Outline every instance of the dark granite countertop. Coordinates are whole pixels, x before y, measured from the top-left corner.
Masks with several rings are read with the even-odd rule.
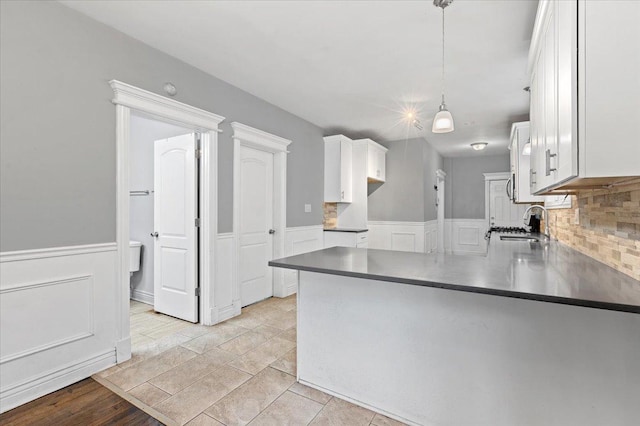
[[[361,278],[380,280],[502,296],[636,313],[640,313],[640,282],[558,242],[529,242],[501,241],[498,234],[493,234],[485,256],[429,254],[358,248],[334,247],[271,261],[270,266]]]
[[[368,228],[342,228],[338,227],[336,228],[325,228],[324,231],[337,232],[350,232],[357,233],[368,232]]]

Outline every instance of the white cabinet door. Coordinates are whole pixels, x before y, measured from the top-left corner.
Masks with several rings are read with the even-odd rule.
[[[336,135],[323,138],[325,142],[324,191],[324,202],[331,202],[348,203],[352,202],[352,179],[353,157],[353,148],[351,140],[341,135]]]
[[[353,175],[352,171],[353,165],[353,148],[351,140],[342,140],[340,144],[340,202],[352,202],[352,185]]]
[[[386,155],[387,149],[373,141],[369,139],[366,139],[367,143],[367,179],[371,182],[385,182],[386,178]]]
[[[195,134],[188,134],[154,142],[154,226],[155,230],[154,255],[154,310],[163,313],[192,322],[197,322],[198,315],[196,290],[197,284],[197,236],[195,223],[197,200],[197,182],[195,162],[195,151],[196,139]]]
[[[272,259],[273,243],[273,238],[270,230],[273,226],[273,154],[243,146],[241,150],[240,171],[240,193],[239,254],[240,293],[241,303],[243,307],[272,296],[272,269],[266,264]]]
[[[555,3],[556,26],[557,62],[557,161],[556,182],[565,181],[578,175],[578,144],[577,121],[577,38],[577,0],[564,0]]]
[[[556,104],[556,66],[555,43],[555,14],[553,11],[549,14],[543,41],[544,45],[542,53],[544,56],[544,99],[543,103],[544,117],[544,149],[542,153],[544,175],[540,177],[543,187],[547,187],[556,182],[557,158],[557,139],[556,135],[557,127]]]

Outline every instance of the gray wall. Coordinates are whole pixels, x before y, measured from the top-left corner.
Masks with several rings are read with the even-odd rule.
[[[506,172],[510,171],[509,154],[497,156],[479,156],[444,159],[444,169],[447,175],[445,181],[445,218],[462,219],[482,219],[485,215],[485,185],[483,173],[496,172]]]
[[[323,170],[323,132],[318,127],[220,80],[55,2],[4,2],[0,3],[0,180],[0,251],[5,251],[107,242],[115,241],[116,209],[115,107],[110,101],[113,95],[107,81],[117,79],[159,94],[165,81],[172,81],[178,88],[177,100],[226,117],[219,140],[219,232],[232,231],[232,133],[229,123],[237,121],[292,140],[288,161],[287,226],[322,224]],[[304,213],[304,203],[312,203],[313,213]]]
[[[368,220],[393,221],[408,221],[421,222],[437,218],[433,201],[435,194],[433,187],[435,183],[435,170],[442,166],[442,157],[422,138],[409,139],[382,144],[389,149],[386,159],[386,182],[368,196]]]
[[[184,134],[191,133],[191,130],[143,117],[133,115],[131,119],[130,164],[130,190],[154,190],[154,141]],[[154,294],[154,266],[153,262],[154,250],[154,241],[150,234],[154,231],[154,194],[146,196],[130,196],[130,239],[143,243],[140,270],[134,273],[130,280],[132,289],[139,290],[150,294]]]

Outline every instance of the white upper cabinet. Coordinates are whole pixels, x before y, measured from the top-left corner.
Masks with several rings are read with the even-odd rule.
[[[324,202],[352,203],[352,172],[353,144],[352,140],[342,135],[324,137],[325,147],[324,182]]]
[[[532,191],[538,193],[562,192],[581,187],[596,187],[640,175],[640,144],[637,140],[640,129],[640,27],[640,1],[626,1],[542,0],[539,4],[530,53],[530,78],[531,100],[530,110],[532,150],[530,171]]]
[[[367,178],[368,182],[385,182],[386,178],[386,154],[388,149],[370,139],[363,139],[367,144]]]
[[[512,201],[516,203],[528,203],[545,201],[545,197],[532,195],[531,190],[530,178],[531,174],[530,165],[530,155],[524,154],[525,145],[530,141],[529,126],[529,122],[521,122],[512,124],[510,150],[511,148],[511,179],[508,191],[511,196]]]

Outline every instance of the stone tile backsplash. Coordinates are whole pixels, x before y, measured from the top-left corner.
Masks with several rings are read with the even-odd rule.
[[[616,187],[609,189],[583,190],[572,196],[572,209],[549,210],[551,235],[569,246],[640,281],[640,183],[630,185]],[[579,225],[574,224],[575,220],[576,208],[579,208]]]
[[[325,229],[331,229],[337,227],[337,203],[324,203],[323,208],[323,225]]]

